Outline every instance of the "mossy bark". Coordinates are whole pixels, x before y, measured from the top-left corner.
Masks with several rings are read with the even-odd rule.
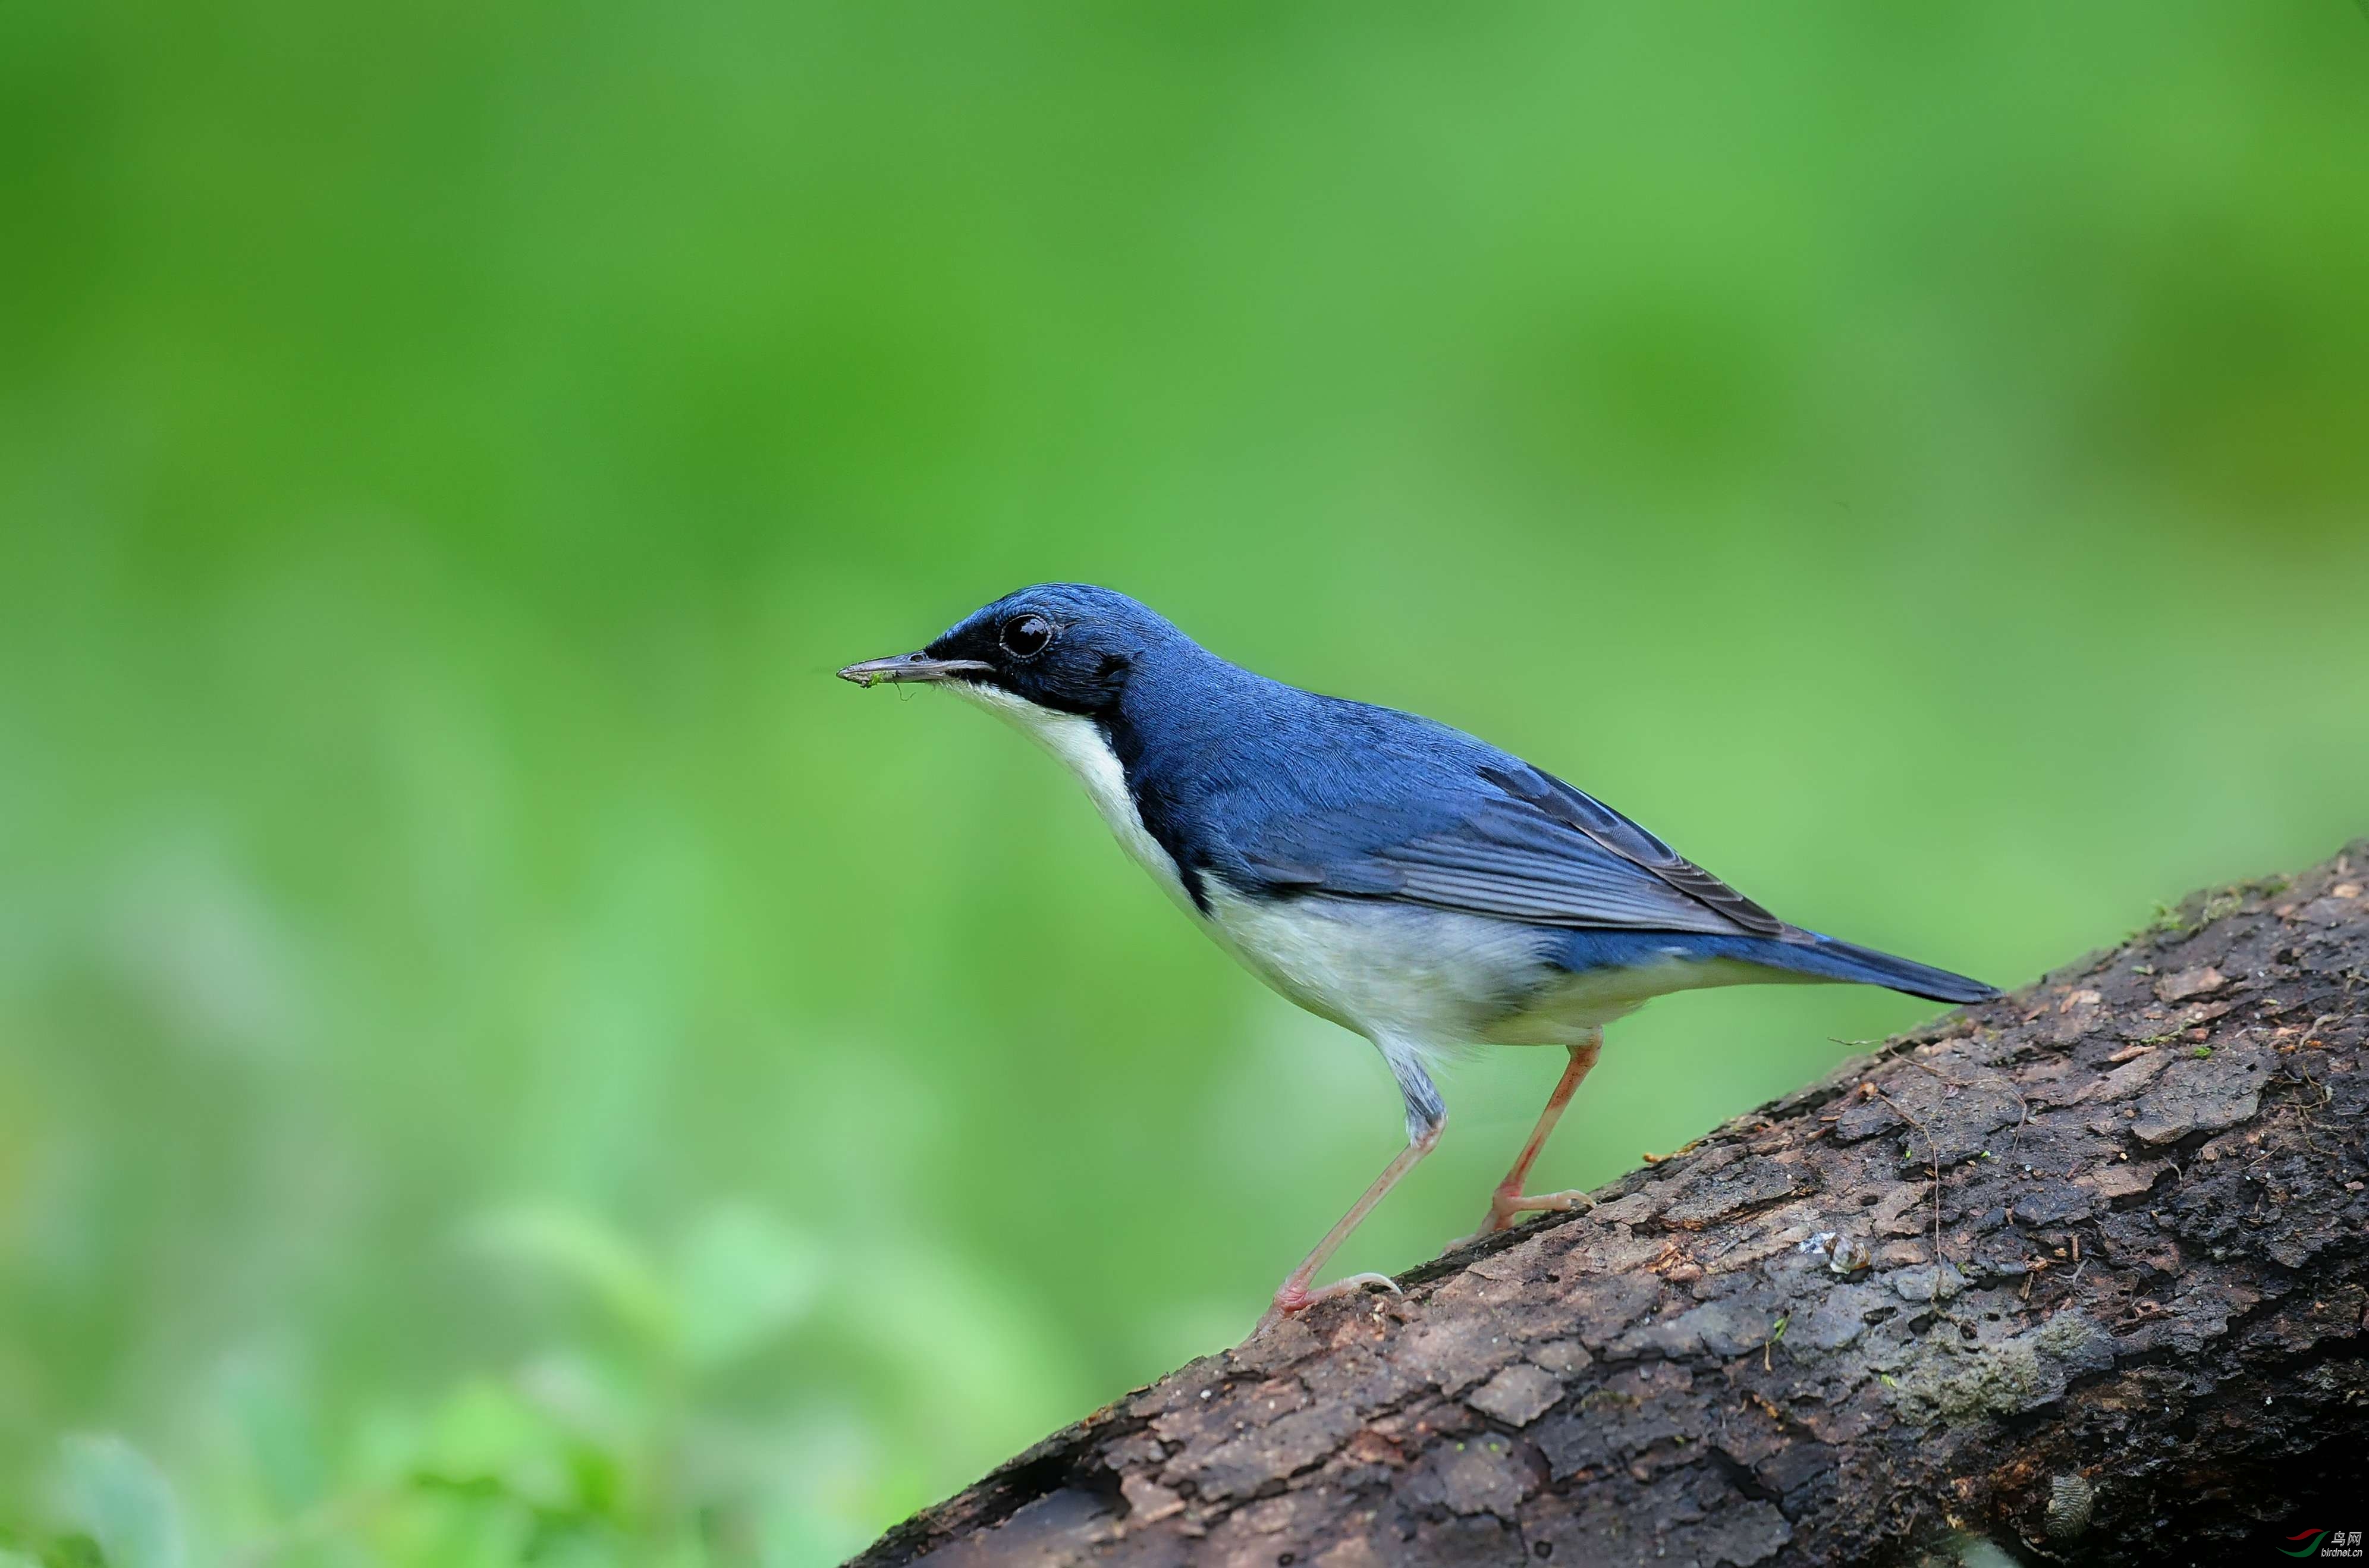
[[[1546,1218],[1404,1276],[1405,1294],[1331,1302],[1237,1350],[1203,1359],[1083,1420],[880,1539],[857,1562],[1362,1565],[1397,1562],[1806,1564],[1912,1561],[1961,1535],[1986,1536],[2027,1559],[2103,1564],[2226,1562],[2290,1529],[2369,1525],[2369,840],[2303,876],[2198,896],[2156,927],[2002,1001],[1951,1014],[1600,1191],[1592,1213]]]

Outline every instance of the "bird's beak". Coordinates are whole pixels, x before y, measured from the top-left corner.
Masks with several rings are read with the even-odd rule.
[[[918,651],[906,655],[869,660],[839,670],[838,676],[865,688],[878,682],[934,682],[988,671],[991,666],[978,660],[933,658],[923,652]]]

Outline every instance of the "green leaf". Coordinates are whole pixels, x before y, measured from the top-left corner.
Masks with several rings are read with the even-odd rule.
[[[799,1321],[811,1310],[825,1276],[820,1247],[753,1206],[731,1205],[709,1211],[688,1236],[679,1264],[677,1281],[684,1358],[694,1370],[716,1368],[753,1351]]]
[[[216,1381],[216,1397],[227,1425],[240,1435],[247,1459],[276,1517],[292,1518],[319,1502],[329,1482],[327,1450],[318,1432],[300,1377],[282,1356],[258,1351],[230,1357]]]
[[[152,1462],[121,1437],[110,1435],[68,1436],[63,1444],[63,1499],[67,1516],[97,1540],[110,1568],[183,1568],[186,1556],[177,1506],[169,1482]]]
[[[575,1507],[576,1490],[570,1466],[572,1446],[566,1434],[507,1387],[486,1379],[465,1384],[444,1401],[434,1415],[418,1461],[418,1478],[436,1485],[468,1493],[506,1494],[543,1508],[566,1513]]]
[[[543,1271],[593,1296],[640,1338],[671,1347],[679,1331],[677,1304],[665,1280],[646,1254],[632,1241],[594,1214],[557,1205],[523,1205],[489,1212],[470,1222],[464,1234],[479,1250],[509,1263]]]

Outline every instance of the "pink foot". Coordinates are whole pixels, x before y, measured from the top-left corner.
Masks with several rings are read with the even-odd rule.
[[[1594,1207],[1590,1195],[1577,1190],[1546,1195],[1525,1195],[1500,1190],[1492,1196],[1489,1210],[1479,1230],[1450,1244],[1457,1247],[1512,1229],[1527,1212],[1572,1212]]]
[[[1374,1272],[1351,1276],[1313,1290],[1302,1284],[1288,1281],[1275,1295],[1271,1306],[1253,1329],[1253,1337],[1318,1303],[1357,1291],[1370,1285],[1397,1295],[1401,1289],[1390,1277]]]

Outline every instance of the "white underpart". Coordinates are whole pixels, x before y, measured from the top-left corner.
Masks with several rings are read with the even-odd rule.
[[[1274,900],[1244,898],[1210,883],[1211,920],[1247,965],[1291,1001],[1380,1042],[1397,1039],[1428,1054],[1460,1045],[1570,1045],[1659,995],[1681,990],[1768,979],[1768,971],[1739,962],[1691,960],[1678,945],[1652,966],[1570,973],[1547,961],[1558,940],[1553,932],[1505,921],[1395,902],[1317,897]]]
[[[1176,903],[1197,920],[1201,919],[1181,880],[1174,862],[1145,828],[1126,784],[1124,770],[1099,726],[1085,717],[1043,707],[994,687],[962,681],[948,681],[944,688],[1009,721],[1049,752],[1073,773],[1124,850],[1152,876]]]
[[[1569,973],[1548,962],[1555,933],[1516,922],[1402,903],[1319,896],[1258,899],[1236,893],[1213,877],[1203,878],[1207,914],[1194,904],[1172,859],[1145,828],[1127,787],[1123,768],[1098,725],[1083,717],[1047,709],[990,686],[948,681],[944,688],[1013,722],[1072,772],[1119,842],[1187,914],[1254,974],[1293,1002],[1369,1038],[1381,1051],[1403,1087],[1421,1082],[1425,1062],[1460,1045],[1571,1045],[1656,996],[1682,990],[1797,978],[1739,962],[1691,960],[1674,944],[1664,961],[1650,966]]]

